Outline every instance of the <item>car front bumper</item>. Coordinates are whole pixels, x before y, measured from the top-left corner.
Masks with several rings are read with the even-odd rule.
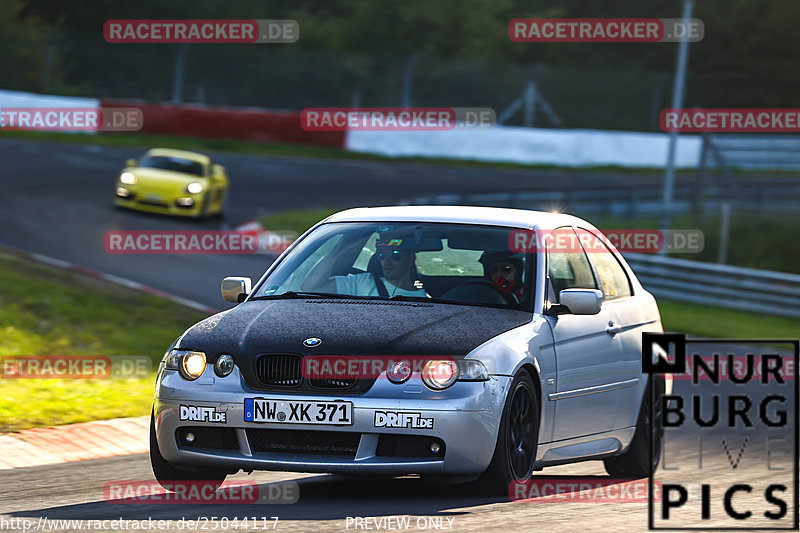
[[[335,473],[404,475],[411,474],[478,475],[487,468],[494,452],[498,427],[510,378],[505,376],[491,376],[487,382],[459,382],[444,391],[431,391],[416,377],[398,386],[379,376],[369,391],[361,395],[277,393],[248,389],[237,370],[225,378],[216,377],[210,364],[201,378],[191,382],[185,380],[175,371],[161,369],[158,376],[154,406],[156,436],[161,454],[167,461],[177,464],[212,467],[234,472],[240,469]],[[283,400],[303,400],[321,402],[348,401],[353,403],[353,424],[345,426],[244,422],[244,398],[255,398]],[[376,427],[376,411],[414,413],[433,420],[431,429]],[[181,406],[207,407],[225,415],[225,422],[193,421],[181,420]],[[261,438],[271,439],[277,435],[282,439],[302,439],[304,450],[258,451]],[[206,445],[198,439],[190,444],[184,439],[187,431],[204,436]],[[438,455],[431,452],[428,445],[434,441],[443,444]],[[332,452],[325,447],[331,442],[341,446]]]
[[[163,197],[157,201],[148,201],[146,195],[137,191],[128,197],[121,197],[115,193],[115,205],[119,207],[127,208],[150,213],[180,216],[197,217],[203,212],[202,198],[193,198],[194,204],[190,207],[180,206],[176,204],[178,197]],[[196,195],[184,194],[179,198],[188,197],[193,197]]]

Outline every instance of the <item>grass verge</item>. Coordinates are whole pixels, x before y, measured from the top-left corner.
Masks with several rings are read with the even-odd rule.
[[[263,227],[275,231],[291,231],[300,235],[315,224],[339,210],[325,207],[297,210],[291,210],[262,216],[259,221]]]
[[[0,251],[0,352],[0,357],[19,355],[147,355],[151,359],[154,372],[168,345],[189,326],[203,318],[202,314],[169,301],[134,291],[100,280],[32,262],[17,255]],[[0,379],[0,432],[110,418],[147,415],[151,407],[155,372],[141,379],[59,380],[25,379]]]
[[[695,337],[771,339],[797,339],[800,335],[800,323],[795,319],[745,312],[714,306],[680,302],[666,299],[657,298],[665,331],[684,332]]]

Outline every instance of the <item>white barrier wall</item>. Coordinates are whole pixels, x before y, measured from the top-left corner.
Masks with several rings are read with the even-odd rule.
[[[667,156],[668,134],[590,130],[568,130],[498,126],[487,130],[416,131],[348,131],[345,144],[347,150],[377,154],[393,157],[411,156],[468,159],[487,161],[579,167],[612,165],[626,167],[664,167]],[[676,152],[676,167],[697,167],[701,150],[701,139],[699,135],[680,135]]]
[[[0,109],[8,107],[81,107],[89,108],[93,107],[100,108],[100,102],[98,99],[39,94],[15,91],[0,90]]]

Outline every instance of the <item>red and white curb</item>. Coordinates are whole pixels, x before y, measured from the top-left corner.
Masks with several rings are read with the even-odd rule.
[[[272,253],[279,254],[286,250],[297,237],[296,233],[287,231],[281,232],[266,229],[257,221],[247,221],[235,227],[234,231],[253,233],[257,234],[258,244],[258,253]]]
[[[149,451],[149,417],[145,416],[79,423],[54,427],[28,429],[17,433],[0,434],[0,470],[59,464],[70,462],[146,453]]]

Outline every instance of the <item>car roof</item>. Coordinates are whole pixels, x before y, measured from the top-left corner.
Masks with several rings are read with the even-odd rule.
[[[197,162],[204,164],[208,164],[210,161],[210,157],[206,155],[195,152],[174,149],[162,148],[155,148],[148,151],[145,155],[149,156],[166,157],[177,157]]]
[[[521,228],[553,229],[561,226],[574,224],[594,230],[593,225],[575,216],[560,213],[529,210],[470,206],[424,205],[426,206],[398,206],[351,209],[335,213],[323,222],[389,222],[439,222],[501,226]]]

